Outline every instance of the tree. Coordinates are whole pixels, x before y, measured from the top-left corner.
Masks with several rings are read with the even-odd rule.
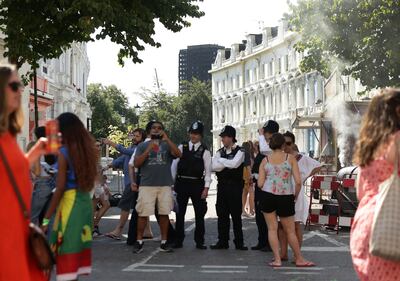
[[[133,125],[138,123],[138,119],[133,108],[129,106],[127,96],[119,89],[114,85],[106,87],[99,84],[90,84],[88,87],[88,93],[87,98],[92,111],[92,133],[97,138],[105,138],[109,136],[110,128],[113,128],[114,132],[118,130],[125,133],[127,132],[128,125]],[[125,125],[122,121],[122,117],[125,117]]]
[[[187,131],[192,122],[199,120],[205,125],[204,138],[205,145],[212,145],[212,137],[210,131],[212,127],[212,115],[211,84],[208,82],[202,82],[194,78],[193,80],[184,84],[185,91],[176,96],[169,94],[164,91],[157,92],[145,91],[142,95],[144,102],[142,108],[142,112],[140,116],[141,125],[144,126],[150,120],[159,120],[163,122],[170,137],[175,143],[179,143],[187,139],[188,134]]]
[[[118,62],[123,66],[125,58],[130,57],[134,63],[143,62],[138,56],[138,52],[144,49],[144,43],[159,48],[160,44],[153,39],[155,22],[159,21],[165,28],[174,32],[178,32],[184,27],[190,26],[189,18],[199,18],[205,14],[199,10],[198,5],[194,4],[197,0],[137,0],[133,1],[119,0],[70,0],[66,1],[30,0],[1,0],[0,5],[0,29],[5,35],[5,46],[8,50],[5,55],[19,67],[26,61],[36,69],[39,60],[57,58],[75,42],[85,42],[108,38],[121,46],[118,56]]]
[[[301,62],[300,67],[302,71],[318,70],[326,77],[330,75],[331,71],[336,67],[346,75],[351,75],[369,89],[390,86],[400,86],[400,6],[397,0],[378,0],[374,1],[364,0],[349,1],[345,0],[298,0],[296,4],[290,4],[291,14],[287,16],[293,29],[301,34],[301,39],[296,45],[297,52],[305,52],[305,56]]]

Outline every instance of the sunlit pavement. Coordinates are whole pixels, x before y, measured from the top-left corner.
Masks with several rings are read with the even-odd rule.
[[[317,266],[313,268],[296,268],[290,261],[283,264],[281,268],[273,269],[266,264],[272,260],[272,254],[258,251],[236,251],[232,242],[229,250],[197,250],[193,242],[194,218],[193,208],[189,206],[188,208],[184,248],[176,250],[172,253],[161,253],[157,250],[159,245],[159,232],[157,222],[152,218],[152,228],[155,238],[151,241],[145,241],[144,250],[141,254],[132,254],[132,247],[126,245],[126,240],[117,241],[103,236],[95,239],[93,247],[93,273],[88,277],[83,277],[79,280],[200,280],[317,280],[332,280],[343,281],[358,280],[352,267],[349,249],[349,233],[346,229],[338,235],[334,232],[326,231],[316,227],[310,231],[306,231],[303,251],[306,258],[315,262]],[[210,192],[208,202],[208,210],[206,222],[206,244],[210,245],[216,241],[217,233],[217,224],[215,210],[216,191],[214,186]],[[257,238],[256,224],[253,218],[244,218],[243,221],[246,246],[252,246],[256,244]],[[119,209],[113,207],[101,223],[100,229],[103,233],[112,230],[117,222]],[[174,213],[169,218],[174,219]],[[128,232],[126,226],[124,232]]]

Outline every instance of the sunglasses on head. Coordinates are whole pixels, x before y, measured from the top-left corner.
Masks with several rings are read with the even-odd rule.
[[[11,89],[13,92],[16,92],[23,86],[21,82],[14,81],[16,82],[10,82],[8,85]]]
[[[292,145],[292,142],[285,142],[285,144],[289,146]]]

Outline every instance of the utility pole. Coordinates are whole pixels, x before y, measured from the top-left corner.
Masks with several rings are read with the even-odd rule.
[[[162,91],[160,89],[160,85],[157,72],[157,69],[156,68],[154,69],[155,71],[156,84],[159,92]]]
[[[34,112],[35,124],[35,128],[38,128],[39,124],[38,125],[39,121],[38,104],[37,86],[37,76],[36,67],[33,71],[33,75],[34,93]]]

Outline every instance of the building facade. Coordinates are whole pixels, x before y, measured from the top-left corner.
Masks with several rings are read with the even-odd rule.
[[[185,49],[180,50],[179,55],[179,91],[183,90],[182,81],[189,81],[195,78],[202,81],[211,81],[211,76],[208,72],[216,58],[218,49],[224,49],[224,47],[217,45],[208,44],[202,45],[189,46]]]
[[[78,116],[85,125],[90,124],[91,112],[86,96],[87,94],[87,84],[90,68],[90,63],[87,54],[86,43],[73,43],[70,49],[66,51],[58,58],[45,61],[40,61],[37,71],[37,86],[39,126],[44,125],[47,120],[53,119],[64,112],[73,112]],[[34,98],[34,85],[32,80],[25,88],[22,98],[22,106],[25,118],[24,127],[21,133],[18,137],[18,142],[22,148],[26,147],[28,142],[33,139],[33,132],[35,127]],[[4,34],[0,34],[0,54],[1,62],[6,63],[8,59],[4,57]],[[30,69],[30,65],[24,64],[19,71],[21,75],[27,73]]]
[[[212,76],[213,128],[213,148],[215,152],[221,146],[219,136],[220,130],[226,125],[231,125],[235,127],[239,144],[245,141],[258,139],[259,135],[258,130],[267,120],[272,119],[279,123],[281,132],[292,131],[296,137],[296,142],[301,152],[308,154],[326,164],[327,171],[335,171],[342,166],[352,165],[352,153],[358,136],[361,120],[374,93],[372,92],[362,96],[357,93],[366,90],[359,82],[348,76],[344,76],[338,71],[333,71],[329,79],[324,79],[318,72],[302,73],[299,69],[299,64],[304,55],[295,51],[294,45],[300,38],[299,34],[290,31],[285,21],[281,21],[278,27],[264,27],[262,34],[249,34],[241,44],[234,44],[228,49],[219,50],[215,61],[210,72]]]
[[[220,147],[218,135],[220,130],[228,123],[237,129],[238,143],[249,140],[256,140],[259,134],[258,130],[267,120],[272,119],[279,123],[282,132],[289,130],[294,132],[296,136],[296,141],[301,151],[315,153],[318,149],[317,139],[319,130],[303,129],[294,130],[293,124],[298,116],[307,116],[321,112],[325,100],[324,87],[324,79],[316,72],[302,74],[299,70],[299,63],[302,58],[302,54],[297,52],[294,48],[295,43],[299,40],[299,35],[289,30],[286,23],[282,21],[278,27],[264,27],[262,34],[249,34],[241,44],[234,44],[228,49],[219,50],[215,62],[210,71],[212,78],[213,120],[214,150]]]
[[[73,43],[70,49],[64,52],[59,58],[40,62],[37,71],[38,80],[37,87],[38,91],[39,125],[44,125],[47,120],[55,118],[63,112],[72,112],[76,114],[86,126],[88,123],[88,118],[91,119],[91,112],[90,107],[87,101],[87,84],[90,68],[90,63],[87,54],[86,43]],[[30,138],[32,138],[32,132],[34,128],[33,84],[31,81],[30,86],[31,97],[30,110]]]

